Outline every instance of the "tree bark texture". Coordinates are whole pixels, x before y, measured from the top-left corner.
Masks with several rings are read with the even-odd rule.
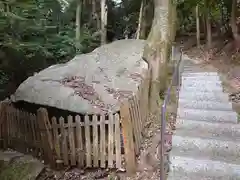
[[[159,93],[165,91],[166,87],[168,68],[169,57],[168,55],[171,50],[171,39],[173,31],[171,31],[173,20],[172,21],[173,16],[169,15],[169,9],[172,8],[169,0],[154,0],[154,17],[151,30],[148,37],[146,45],[144,49],[143,58],[148,62],[151,75],[150,84],[149,86],[150,90],[149,98],[150,110],[151,113],[155,113],[158,108]]]
[[[144,4],[144,0],[142,0],[139,14],[138,26],[136,34],[136,39],[140,39],[140,34],[141,30],[143,27],[143,8],[144,10],[143,6],[146,4]]]
[[[196,35],[197,41],[197,46],[200,47],[200,28],[199,13],[199,7],[197,4],[196,9],[196,33],[197,31]]]
[[[211,24],[211,20],[209,12],[209,10],[207,7],[206,17],[206,21],[207,35],[207,46],[209,50],[212,46],[212,33]]]
[[[101,42],[102,46],[104,44],[106,44],[107,28],[107,16],[108,10],[106,2],[106,0],[101,0]]]
[[[238,31],[239,31],[237,23],[237,13],[238,9],[236,8],[238,7],[237,4],[237,0],[232,0],[232,4],[231,19],[231,26],[233,37],[235,41],[235,46],[238,50],[240,47],[240,36]]]
[[[80,47],[81,30],[81,22],[82,6],[82,0],[78,0],[77,4],[76,15],[76,48],[79,49]]]
[[[100,20],[97,10],[96,6],[97,8],[96,0],[92,0],[92,16],[94,17],[92,17],[96,22],[97,28],[99,31],[101,27],[101,23]]]

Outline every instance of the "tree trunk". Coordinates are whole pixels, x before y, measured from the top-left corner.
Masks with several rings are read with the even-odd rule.
[[[171,41],[174,42],[175,40],[176,35],[176,31],[177,21],[176,22],[177,18],[177,9],[176,4],[175,4],[171,1],[170,0],[171,4],[170,6],[171,8],[171,17],[170,17],[172,22],[171,35]]]
[[[143,20],[143,11],[144,7],[143,9],[144,4],[144,0],[142,0],[140,10],[138,24],[138,26],[136,34],[136,39],[140,39],[140,34],[143,24],[142,26]]]
[[[201,25],[204,36],[205,38],[207,35],[206,21],[205,14],[202,16],[201,17],[201,21],[202,25]],[[200,29],[200,31],[201,31],[201,30]]]
[[[148,37],[146,46],[144,48],[143,58],[147,61],[149,65],[150,75],[150,85],[149,89],[150,93],[149,96],[150,112],[155,114],[158,108],[159,93],[165,91],[166,87],[167,78],[168,54],[171,50],[170,46],[171,40],[171,32],[170,28],[173,21],[170,19],[169,12],[170,5],[169,0],[154,0],[154,5],[155,9],[154,13],[154,17],[151,30]]]
[[[209,11],[209,9],[207,9],[206,17],[206,21],[207,35],[207,46],[209,50],[212,46],[212,34],[211,25],[211,21]]]
[[[233,37],[236,42],[239,42],[240,40],[240,35],[238,33],[238,27],[236,21],[237,17],[236,19],[237,5],[237,0],[232,0],[232,4],[231,19],[231,26]]]
[[[82,0],[78,0],[77,4],[76,15],[76,49],[79,50],[80,46],[81,30],[81,22],[82,6]]]
[[[96,9],[96,0],[92,0],[92,14],[93,18],[96,22],[97,28],[97,30],[100,30],[101,26],[100,19]]]
[[[108,10],[107,7],[106,0],[101,0],[101,42],[102,46],[104,44],[106,44],[107,28],[107,14]]]
[[[196,29],[197,33],[196,34],[197,42],[197,46],[200,47],[200,29],[199,14],[199,7],[197,4],[196,9]]]

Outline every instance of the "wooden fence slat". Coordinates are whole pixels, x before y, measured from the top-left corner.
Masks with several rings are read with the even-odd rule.
[[[10,133],[9,135],[10,130],[9,119],[10,121],[9,114],[9,106],[7,109],[6,116],[7,114],[6,118],[7,117],[6,123],[7,127],[7,138],[6,136],[7,140],[7,146],[9,146],[10,142],[9,143],[10,139]]]
[[[12,133],[12,127],[11,129],[12,125],[12,110],[13,109],[9,108],[8,117],[9,117],[8,121],[9,125],[8,123],[9,129],[9,146],[12,146],[13,142],[11,141],[13,140]]]
[[[50,130],[51,129],[50,124],[48,117],[48,113],[46,109],[44,108],[40,108],[37,112],[38,123],[40,131],[41,139],[41,143],[43,147],[44,153],[45,161],[50,164],[51,167],[54,167],[56,162],[55,159],[55,157],[53,151],[53,147],[52,134]]]
[[[58,160],[61,160],[61,156],[60,145],[60,140],[58,132],[58,129],[55,125],[57,124],[57,120],[56,117],[52,117],[51,122],[52,122],[53,130],[53,135],[54,139],[53,137],[54,141],[53,139],[54,143],[54,147],[56,154]]]
[[[12,134],[15,139],[17,138],[17,135],[16,134],[18,130],[16,124],[17,126],[16,121],[17,117],[16,116],[16,111],[17,110],[13,109],[12,114],[12,121],[13,119],[12,124],[12,128],[13,134]]]
[[[37,121],[37,117],[38,116],[34,115],[35,121],[34,122],[34,126],[37,131],[36,132],[36,137],[37,141],[40,141],[40,133]]]
[[[9,126],[10,141],[10,144],[12,147],[13,143],[13,138],[14,140],[13,135],[13,131],[12,127],[13,125],[12,112],[12,108],[10,108],[9,111],[9,124],[10,128]]]
[[[141,145],[142,139],[142,128],[141,124],[142,124],[141,116],[140,112],[139,105],[138,97],[135,96],[133,97],[135,110],[136,116],[136,123],[138,130],[139,141],[139,145]]]
[[[24,140],[24,135],[23,137],[24,128],[22,126],[22,114],[20,109],[19,111],[19,131],[20,129],[19,134],[19,140],[20,138],[23,142]],[[22,151],[23,144],[22,146],[22,142],[18,141],[20,142],[19,145]]]
[[[134,142],[135,147],[135,151],[137,155],[139,152],[140,143],[139,134],[139,127],[137,119],[138,120],[136,113],[136,111],[134,101],[133,99],[129,99],[128,104],[129,102],[129,108],[130,108],[129,110],[132,123],[133,127],[133,131],[135,139],[135,144]]]
[[[19,111],[20,115],[19,113],[20,117],[19,121],[20,125],[20,132],[21,130],[20,135],[21,136],[20,138],[21,142],[20,140],[19,143],[21,147],[21,151],[22,153],[25,149],[25,140],[26,136],[25,138],[25,132],[24,119],[22,111],[21,110]]]
[[[109,114],[109,118],[108,131],[108,166],[109,168],[113,168],[113,157],[114,141],[114,130],[113,132],[114,124],[114,119],[113,114]]]
[[[139,111],[141,118],[142,121],[146,120],[145,119],[144,117],[145,111],[145,104],[144,100],[145,90],[143,87],[144,87],[144,81],[142,81],[142,84],[140,86],[140,90],[137,97],[139,98]],[[140,127],[142,132],[143,126],[143,122],[141,122]]]
[[[93,115],[93,167],[99,167],[99,150],[98,135],[98,127],[97,122],[98,120],[96,115]]]
[[[66,131],[64,127],[64,118],[62,117],[60,117],[59,120],[61,126],[60,131],[61,131],[62,143],[61,149],[63,150],[61,150],[62,154],[64,163],[64,165],[67,165],[65,166],[69,165],[68,156],[68,154],[69,156],[68,151],[67,136]]]
[[[28,112],[27,117],[28,131],[31,143],[31,150],[32,148],[34,143],[33,139],[33,135],[31,127],[31,114],[29,113]]]
[[[25,126],[24,118],[25,120],[24,115],[22,110],[20,110],[20,115],[21,119],[20,120],[22,131],[23,129],[22,133],[21,133],[25,144],[26,141],[26,135],[25,131],[26,133]],[[25,150],[25,145],[23,145],[23,146]]]
[[[27,112],[23,111],[24,116],[24,120],[25,124],[24,123],[26,131],[25,133],[26,135],[26,141],[25,142],[27,146],[28,142],[32,141],[31,140],[29,131],[28,122],[28,116]],[[29,147],[26,147],[27,153],[29,149],[27,148]]]
[[[33,151],[34,156],[37,156],[38,155],[38,151],[37,144],[36,134],[38,130],[37,131],[34,124],[36,120],[35,118],[36,118],[34,114],[30,114],[30,119],[31,127],[33,138],[33,142],[35,147],[34,148],[34,153]]]
[[[115,125],[115,139],[116,147],[115,145],[116,159],[116,168],[119,169],[121,168],[121,142],[120,135],[121,137],[120,124],[119,115],[117,112],[114,117]]]
[[[120,111],[122,127],[122,130],[124,142],[124,148],[126,165],[126,169],[129,174],[135,173],[136,171],[136,160],[134,148],[133,135],[133,128],[132,123],[130,117],[129,106],[128,101],[121,106]]]
[[[91,144],[90,129],[89,116],[87,115],[86,114],[84,118],[85,124],[85,138],[86,142],[85,140],[86,150],[86,166],[88,167],[92,167],[92,151]]]
[[[135,110],[138,123],[138,126],[141,134],[142,127],[141,129],[142,122],[140,110],[139,105],[139,98],[136,94],[133,98]],[[140,139],[141,141],[141,138]]]
[[[17,132],[17,140],[20,139],[21,139],[21,130],[20,117],[21,119],[20,115],[20,111],[18,110],[16,110],[17,119],[16,120],[17,126],[19,129]],[[18,141],[16,144],[17,144],[17,148],[16,148],[19,152],[21,148],[21,145]]]
[[[73,122],[73,118],[72,116],[68,116],[68,127],[69,125],[68,130],[69,130],[68,133],[69,138],[70,150],[70,155],[71,165],[74,166],[76,165],[76,152],[75,145],[74,132],[73,125],[72,127]]]
[[[107,167],[106,166],[106,141],[105,132],[106,134],[105,129],[105,115],[101,115],[100,118],[100,154],[101,158],[100,156],[101,162],[100,167],[103,168]]]
[[[79,115],[78,114],[75,118],[76,124],[76,140],[77,146],[76,144],[77,151],[78,161],[77,159],[78,163],[78,167],[81,168],[83,167],[84,163],[83,144],[82,129],[81,123],[81,119]]]
[[[36,130],[34,124],[35,123],[34,120],[35,122],[34,115],[32,114],[30,114],[30,125],[32,133],[33,141],[35,144],[36,140]]]

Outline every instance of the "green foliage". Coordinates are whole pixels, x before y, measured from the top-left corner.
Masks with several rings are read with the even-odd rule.
[[[30,75],[52,64],[65,62],[74,57],[76,53],[75,44],[75,10],[73,5],[64,11],[61,3],[57,0],[35,0],[37,1],[27,0],[16,1],[10,0],[0,1],[0,76],[0,86],[6,87],[10,81],[15,83],[14,87],[18,85]],[[93,29],[92,27],[83,26],[82,31],[83,36],[81,43],[81,48],[80,52],[88,52],[99,45],[99,40],[95,41],[97,38],[92,37]],[[15,89],[10,90],[6,88],[6,92],[0,96],[5,96],[11,94]]]
[[[76,36],[75,29],[76,8],[77,0],[2,0],[0,3],[0,98],[4,97],[12,93],[19,84],[30,75],[50,65],[58,63],[66,62],[77,54],[89,52],[100,45],[100,33],[96,21],[91,18],[92,12],[92,5],[90,1],[85,1],[81,21],[81,31],[80,42],[76,42],[75,37]],[[211,18],[213,25],[225,26],[226,29],[229,28],[229,22],[231,11],[231,1],[225,0],[199,0],[195,1],[191,0],[173,0],[177,4],[178,32],[195,32],[195,22],[196,24],[195,8],[198,3],[201,19],[205,13],[210,11]],[[108,36],[112,36],[116,39],[123,39],[126,32],[129,37],[134,37],[138,24],[139,12],[141,4],[141,0],[122,0],[121,4],[117,4],[112,0],[108,0],[108,23],[107,27],[108,31]],[[148,7],[144,18],[147,19],[146,24],[146,32],[150,30],[153,14],[153,0],[151,0],[146,3]],[[100,1],[96,1],[96,10],[100,15]],[[2,96],[2,87],[6,88]],[[9,86],[14,88],[7,89]],[[14,85],[8,85],[14,82]]]

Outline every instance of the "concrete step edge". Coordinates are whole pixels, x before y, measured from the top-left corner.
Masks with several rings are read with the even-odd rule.
[[[194,93],[196,92],[187,91],[183,92],[184,91],[180,92],[179,93],[179,98],[184,99],[190,99],[210,101],[227,102],[229,102],[229,98],[227,93],[219,92],[211,93],[213,92],[198,92]]]
[[[174,172],[172,173],[176,172],[185,174],[187,176],[194,173],[195,174],[202,174],[202,176],[207,176],[214,177],[217,179],[218,177],[225,176],[226,178],[239,179],[240,175],[240,165],[238,165],[226,163],[219,161],[214,161],[201,159],[197,159],[193,158],[176,156],[171,156],[170,159],[171,162],[170,169]]]
[[[227,153],[222,153],[218,151],[212,154],[208,151],[196,151],[192,149],[188,150],[187,150],[183,148],[182,149],[179,147],[175,147],[170,151],[171,156],[179,156],[195,158],[196,157],[200,159],[206,159],[214,161],[220,161],[226,163],[240,165],[240,157],[236,155],[232,154],[225,152]]]
[[[231,160],[238,159],[239,161],[240,155],[240,145],[239,141],[235,141],[223,140],[210,137],[192,137],[190,134],[189,136],[185,135],[185,136],[177,134],[177,131],[176,133],[172,139],[172,149],[178,149],[179,153],[180,151],[185,152],[189,152],[189,154],[191,154],[190,152],[194,152],[196,157],[197,157],[201,154],[202,154],[209,157],[207,158],[222,157],[218,159],[220,159],[233,157],[235,156],[236,157]]]
[[[204,86],[196,86],[198,87],[190,86],[181,86],[180,91],[180,92],[182,91],[186,92],[184,91],[189,91],[193,92],[191,91],[206,92],[213,92],[211,93],[219,92],[223,92],[223,88],[221,87],[216,87],[212,88],[214,87]]]
[[[222,122],[228,122],[237,123],[238,121],[237,113],[232,111],[225,111],[211,110],[195,109],[187,108],[183,108],[179,107],[177,111],[177,118],[184,119],[196,120],[203,121],[208,121],[213,122],[211,121]]]
[[[229,102],[225,102],[209,101],[201,100],[203,101],[188,99],[186,99],[180,98],[178,101],[178,106],[182,108],[187,108],[198,109],[215,110],[228,111],[232,111],[232,104]]]

